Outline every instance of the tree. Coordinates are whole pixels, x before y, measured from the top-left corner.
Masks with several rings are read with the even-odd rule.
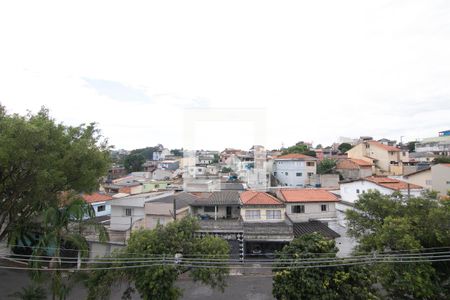
[[[289,147],[282,152],[283,155],[294,153],[298,154],[302,154],[311,156],[315,157],[316,155],[316,153],[314,151],[310,150],[308,145],[303,143],[304,142],[298,142],[296,145]]]
[[[412,142],[408,142],[407,147],[408,145],[408,150],[410,153],[415,152],[416,144],[419,142],[415,141],[410,141]]]
[[[369,192],[361,195],[355,203],[355,210],[350,210],[346,212],[349,229],[348,233],[357,239],[359,243],[357,250],[366,252],[375,251],[415,251],[422,249],[433,249],[450,245],[450,235],[447,230],[450,226],[450,203],[440,202],[428,196],[432,194],[425,194],[421,197],[413,197],[409,199],[399,194],[389,195],[382,195],[378,192]],[[426,262],[420,262],[397,264],[381,263],[374,266],[373,270],[378,279],[391,298],[398,299],[445,299],[445,295],[449,294],[450,290],[448,278],[450,277],[450,264],[446,262]]]
[[[173,149],[169,151],[175,156],[179,157],[183,157],[183,148],[179,149]]]
[[[230,173],[234,171],[229,167],[223,167],[221,171],[223,173]]]
[[[433,163],[434,164],[446,163],[450,163],[450,157],[448,156],[441,156],[434,158]]]
[[[338,150],[342,153],[345,153],[353,147],[351,144],[347,143],[342,143],[338,146]]]
[[[24,300],[43,300],[47,299],[47,297],[45,289],[39,286],[33,284],[29,286],[22,288],[22,291],[13,293],[10,297],[13,298]]]
[[[313,233],[296,238],[279,253],[274,265],[273,294],[276,299],[290,300],[303,299],[378,299],[372,287],[373,283],[373,279],[367,268],[358,266],[335,266],[316,268],[296,268],[304,259],[319,258],[336,258],[337,249],[334,240],[329,240],[317,233]],[[294,262],[286,262],[287,259],[294,259]]]
[[[219,238],[213,237],[199,238],[194,236],[194,232],[199,228],[196,220],[192,218],[184,218],[163,226],[159,225],[154,230],[140,230],[132,234],[126,247],[112,256],[118,260],[109,266],[114,267],[121,267],[129,265],[123,258],[138,258],[142,259],[138,267],[118,269],[98,270],[91,272],[90,278],[86,281],[89,291],[88,299],[109,299],[111,285],[118,282],[128,282],[128,287],[123,296],[127,296],[133,292],[132,284],[142,299],[177,299],[181,296],[181,292],[174,284],[180,273],[188,271],[189,262],[183,263],[183,259],[179,264],[172,263],[175,254],[180,253],[187,259],[191,257],[208,257],[210,261],[207,268],[194,269],[189,273],[194,279],[219,289],[223,289],[228,272],[227,268],[219,268],[220,264],[215,260],[219,258],[228,259],[230,250],[227,242]]]
[[[30,113],[25,116],[7,114],[2,107],[0,113],[0,240],[30,223],[45,210],[58,204],[58,198],[61,193],[67,191],[73,191],[77,193],[92,192],[98,188],[100,177],[106,174],[109,156],[107,142],[103,140],[95,124],[83,125],[75,127],[58,124],[50,117],[47,109],[43,108],[35,115]]]
[[[317,174],[331,174],[336,166],[337,161],[334,159],[324,158],[326,159],[324,159],[318,163],[317,168]]]
[[[128,173],[142,171],[143,169],[143,165],[145,162],[145,158],[142,154],[136,153],[129,155],[125,157],[124,162],[124,166]]]
[[[318,144],[316,147],[316,149],[322,149],[323,148],[322,144]]]

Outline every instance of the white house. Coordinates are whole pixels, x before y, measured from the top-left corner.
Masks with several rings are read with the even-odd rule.
[[[97,217],[110,215],[111,211],[111,207],[110,202],[113,198],[113,197],[103,193],[93,193],[88,195],[89,194],[82,195],[82,197],[86,203],[89,203],[92,207],[95,213],[96,218]]]
[[[127,233],[131,230],[139,227],[145,216],[145,203],[152,200],[158,199],[162,197],[168,196],[173,194],[173,191],[168,192],[158,192],[146,193],[119,198],[111,200],[109,202],[111,206],[110,233],[111,240],[117,239],[119,241],[124,241]]]
[[[316,174],[317,158],[301,154],[287,154],[274,158],[273,171],[273,175],[278,181],[281,186],[303,187],[309,184],[309,177]]]
[[[340,193],[342,201],[352,204],[357,200],[360,195],[369,191],[370,190],[378,191],[382,194],[389,195],[397,191],[406,196],[409,194],[411,196],[420,196],[423,190],[423,187],[418,185],[412,184],[392,178],[384,177],[371,176],[369,177],[363,178],[346,182],[341,182],[340,187]]]

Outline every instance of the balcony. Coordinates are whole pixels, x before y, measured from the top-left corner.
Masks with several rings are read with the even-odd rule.
[[[237,218],[233,219],[216,219],[218,220],[210,219],[204,219],[199,221],[200,229],[200,231],[211,232],[239,232],[243,231],[243,224],[241,219],[240,218]]]

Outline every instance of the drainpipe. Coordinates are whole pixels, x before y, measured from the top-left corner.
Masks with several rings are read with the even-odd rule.
[[[219,207],[215,206],[215,220],[217,220],[217,212],[218,208]]]

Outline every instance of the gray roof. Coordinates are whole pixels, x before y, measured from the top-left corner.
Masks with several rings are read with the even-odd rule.
[[[332,239],[339,237],[340,237],[340,235],[331,229],[325,224],[319,221],[308,221],[310,222],[294,223],[293,227],[294,229],[294,236],[297,237],[304,235],[309,234],[316,232],[322,234],[324,237]]]
[[[198,199],[197,197],[191,194],[185,192],[181,192],[176,194],[167,196],[162,198],[156,199],[154,201],[150,201],[150,202],[155,203],[173,203],[174,199],[175,199],[176,206],[176,210],[184,208],[188,206]]]
[[[225,183],[221,183],[221,190],[237,190],[241,191],[245,190],[244,185],[242,183],[238,183],[226,182]]]
[[[208,198],[198,198],[195,202],[190,205],[194,206],[201,206],[224,205],[240,205],[239,191],[226,190],[224,191],[220,191],[212,192]]]

